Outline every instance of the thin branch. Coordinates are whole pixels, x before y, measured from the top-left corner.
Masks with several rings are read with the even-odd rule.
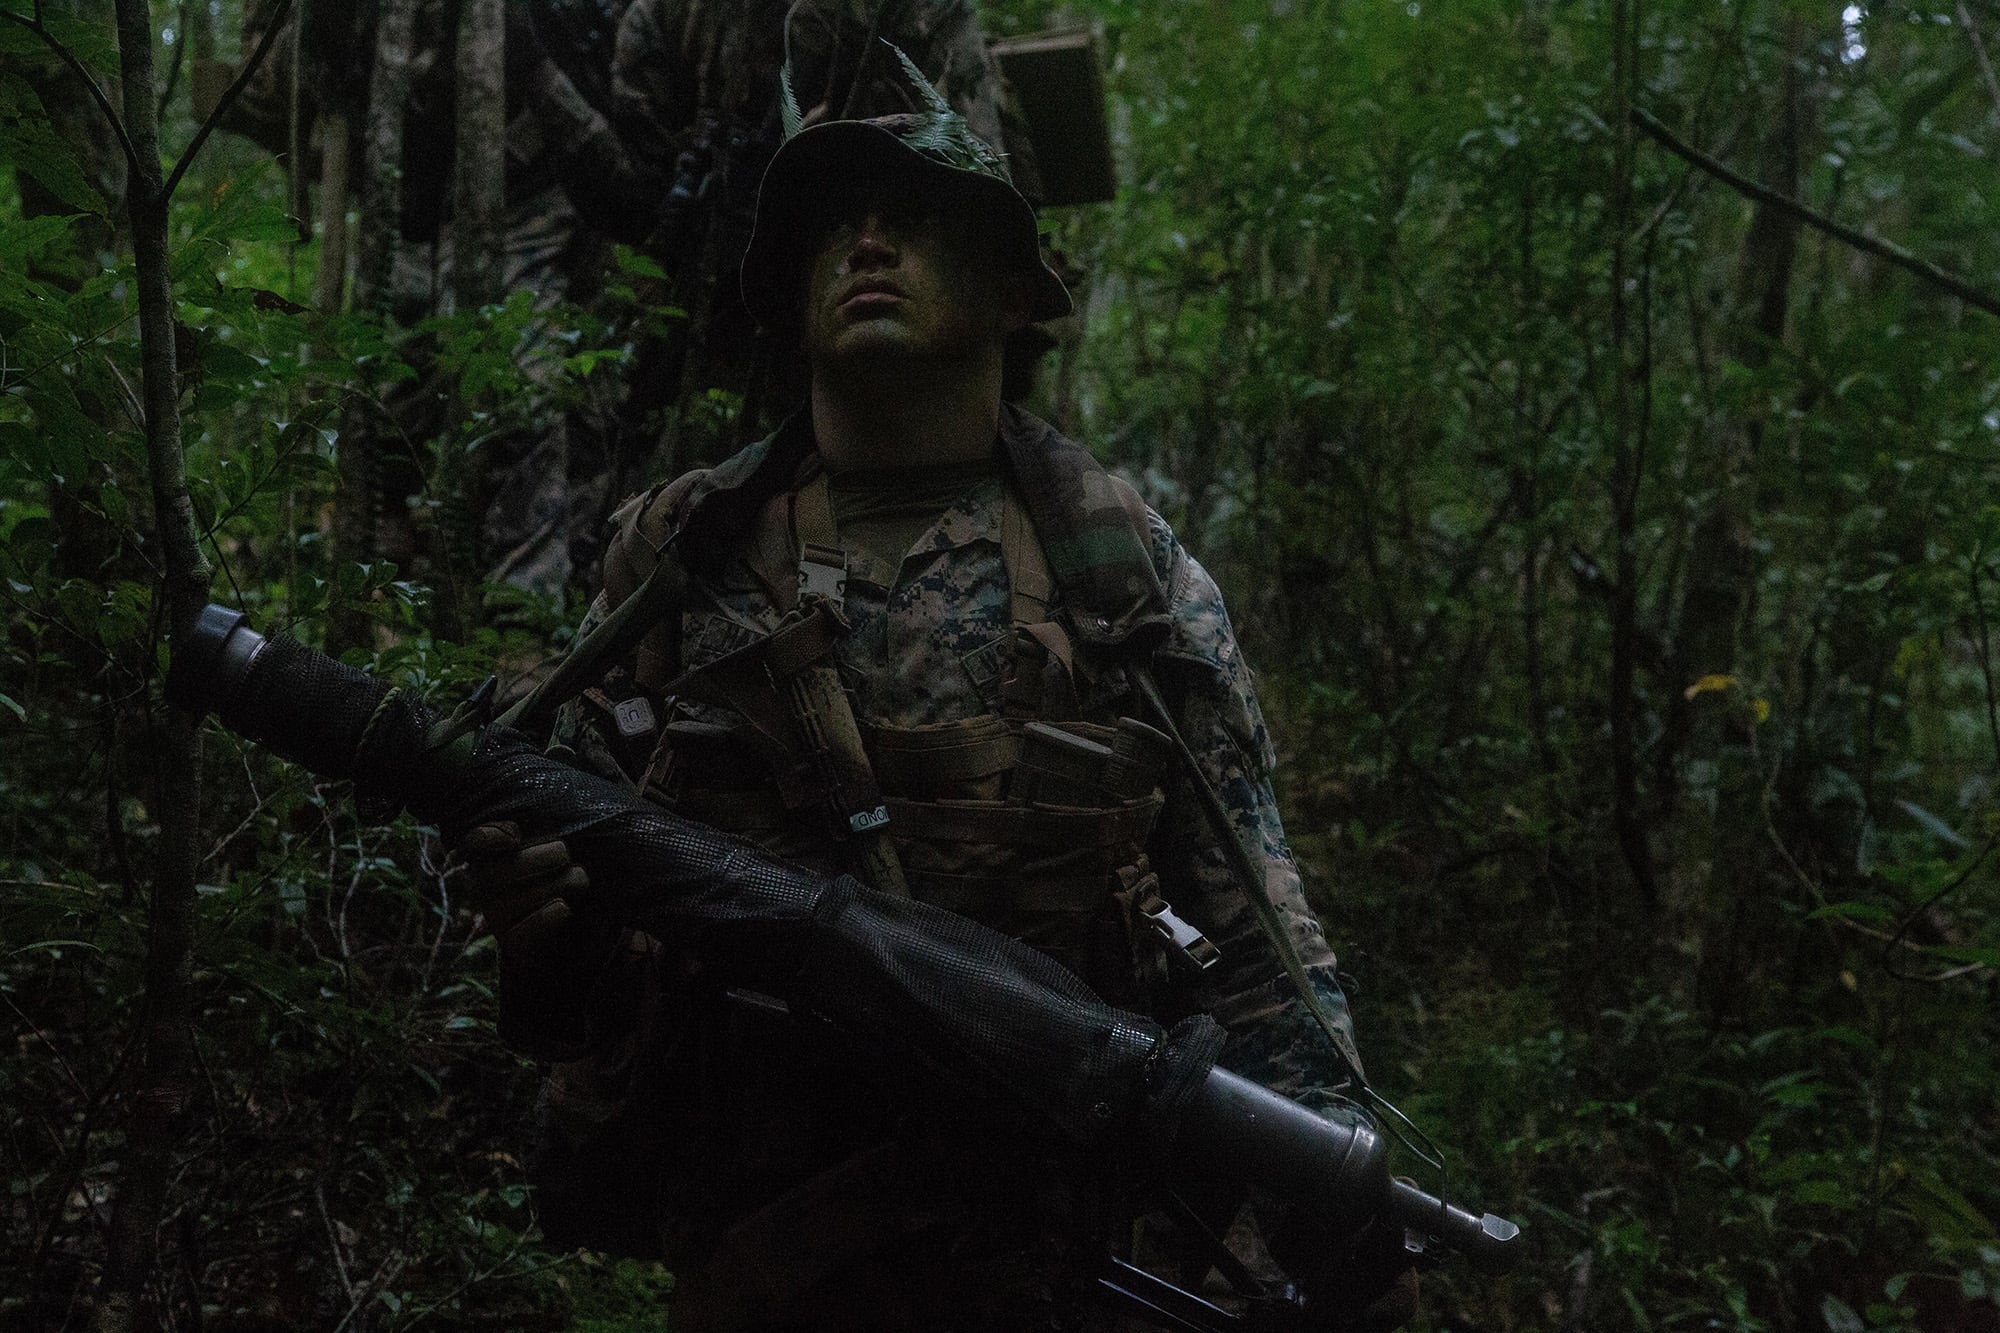
[[[2000,79],[1996,79],[1994,67],[1965,0],[1957,0],[1956,9],[1959,22],[1965,32],[1972,47],[1984,82],[1993,101],[1996,114],[2000,114]]]
[[[1899,948],[1908,952],[1929,954],[1931,947],[1908,938],[1906,930],[1893,933],[1871,927],[1850,917],[1834,914],[1823,918],[1845,929],[1883,945],[1883,966],[1890,975],[1900,980],[1921,981],[1943,980],[1991,969],[1986,963],[1968,963],[1927,978],[1903,972],[1891,961],[1893,950]],[[1833,905],[1824,890],[1797,861],[1777,830],[1767,802],[1765,816],[1765,833],[1781,858],[1823,911]],[[1972,868],[1976,869],[1992,846],[1990,842]],[[1962,877],[1947,887],[1954,888],[1964,881]]]
[[[138,317],[136,305],[115,321],[66,349],[61,353],[26,370],[16,373],[11,379],[6,376],[4,366],[0,366],[0,390],[11,389],[49,369],[66,364],[125,324]]]
[[[1877,256],[1920,277],[1970,305],[2000,317],[2000,298],[1973,286],[1896,245],[1830,219],[1795,200],[1747,178],[1682,141],[1642,107],[1631,108],[1632,122],[1664,147],[1747,196],[1787,214],[1862,251]]]
[[[1991,638],[1980,585],[1980,569],[1984,556],[1980,553],[1969,564],[1969,590],[1975,613],[1979,644],[1979,651],[1989,732],[1994,746],[1996,761],[2000,761],[2000,703],[1996,703],[1995,685],[1991,653]]]
[[[156,107],[156,120],[164,122],[179,80],[188,43],[187,37],[191,27],[190,14],[194,0],[183,0],[180,13],[180,29],[167,75],[160,92]]]
[[[290,11],[292,0],[280,0],[257,46],[236,77],[177,160],[163,187],[162,204],[171,199],[184,175],[209,137],[228,113],[269,52]],[[295,172],[298,164],[292,164]]]
[[[335,1263],[336,1273],[344,1294],[351,1300],[348,1318],[341,1321],[341,1328],[345,1327],[354,1312],[366,1298],[365,1293],[358,1294],[350,1273],[342,1240],[326,1206],[324,1186],[314,1191],[314,1199],[329,1242],[329,1248]]]
[[[138,156],[121,119],[95,78],[73,53],[49,32],[40,19],[41,7],[38,2],[33,18],[9,10],[0,10],[0,18],[5,18],[35,34],[84,84],[107,121],[124,155],[129,172],[136,175],[138,170]]]
[[[1990,835],[1970,861],[1950,880],[1926,897],[1909,908],[1899,922],[1889,947],[1884,949],[1884,962],[1891,974],[1905,980],[1921,979],[1903,974],[1889,964],[1892,947],[1906,944],[1909,930],[1921,916],[1968,882],[2000,843],[2000,833]]]

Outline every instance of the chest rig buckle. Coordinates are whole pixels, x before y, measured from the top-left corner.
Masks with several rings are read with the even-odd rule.
[[[1159,770],[1156,755],[1167,743],[1167,737],[1135,719],[1121,719],[1110,746],[1041,722],[1029,722],[1023,730],[1022,751],[1014,781],[1013,795],[1022,801],[1091,804],[1102,795],[1130,800],[1155,786]],[[1176,914],[1158,890],[1157,878],[1149,875],[1142,881],[1134,907],[1168,955],[1198,973],[1207,971],[1220,961],[1220,950],[1199,929]]]
[[[801,554],[798,566],[798,593],[801,601],[816,600],[828,603],[836,612],[843,608],[847,576],[846,554],[838,548],[807,542],[801,544]]]
[[[1195,927],[1178,916],[1167,901],[1154,892],[1137,904],[1137,909],[1171,953],[1193,967],[1198,972],[1205,972],[1220,961],[1220,950]]]

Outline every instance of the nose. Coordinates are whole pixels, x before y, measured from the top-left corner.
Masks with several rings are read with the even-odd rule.
[[[856,219],[852,236],[848,244],[843,266],[850,273],[894,265],[899,256],[898,243],[893,229],[882,214],[871,211]]]

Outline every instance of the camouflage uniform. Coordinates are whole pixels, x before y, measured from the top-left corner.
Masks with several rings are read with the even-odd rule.
[[[1100,724],[1144,712],[1120,663],[1121,644],[1151,643],[1150,658],[1180,730],[1266,870],[1266,884],[1314,981],[1345,1020],[1333,954],[1304,898],[1271,792],[1272,745],[1217,587],[1161,520],[1040,421],[1004,408],[1000,468],[968,480],[900,559],[850,550],[844,608],[849,627],[833,652],[864,726],[933,727],[1008,711],[988,661],[1016,624],[1002,530],[1008,504],[1051,487],[1021,461],[1059,452],[1074,465],[1060,487],[1080,519],[1052,532],[1045,497],[1035,522],[1058,574],[1052,612],[1075,636],[1074,694],[1044,709]],[[683,966],[653,942],[627,940],[600,984],[588,1012],[590,1058],[557,1068],[546,1097],[545,1223],[558,1240],[597,1239],[563,1229],[585,1215],[598,1227],[617,1211],[605,1189],[659,1190],[633,1208],[663,1207],[663,1230],[635,1218],[610,1243],[667,1245],[702,1288],[701,1265],[726,1264],[729,1294],[783,1284],[789,1272],[743,1274],[757,1248],[728,1230],[756,1208],[839,1162],[836,1178],[886,1122],[879,1103],[846,1104],[848,1078],[809,1048],[743,1030],[744,1016],[676,990]],[[1042,1176],[968,1203],[937,1182],[963,1173],[904,1165],[887,1172],[862,1211],[870,1245],[835,1242],[807,1286],[710,1319],[838,1327],[851,1301],[855,1327],[1018,1327],[1047,1270],[1046,1237],[1024,1236],[1020,1213],[1077,1213],[1079,1200],[1045,1198]],[[1145,992],[1160,1017],[1207,1008],[1231,1031],[1223,1063],[1308,1104],[1338,1091],[1337,1067],[1276,962],[1183,773],[1173,772],[1146,852],[1175,908],[1221,949],[1220,965]],[[673,797],[624,719],[640,698],[651,715],[715,724],[726,717],[708,704],[656,693],[642,682],[712,663],[788,623],[770,574],[790,557],[753,549],[772,538],[771,525],[718,520],[680,532],[695,577],[691,599],[625,663],[561,714],[556,740],[590,766],[624,774],[657,799]],[[665,533],[762,485],[784,503],[815,464],[798,421],[726,464],[628,506],[585,632],[633,587]],[[793,826],[767,839],[786,855],[837,866],[841,846]],[[1134,571],[1094,559],[1126,540],[1154,582],[1153,602],[1130,597]],[[572,1036],[578,1012],[557,1004],[538,1014],[546,1038]],[[719,1072],[684,1056],[711,1041],[730,1047]],[[858,1210],[837,1208],[811,1228],[817,1238],[839,1233]],[[1009,1248],[1021,1263],[998,1272],[968,1262]],[[688,1105],[720,1090],[730,1109],[721,1114]]]

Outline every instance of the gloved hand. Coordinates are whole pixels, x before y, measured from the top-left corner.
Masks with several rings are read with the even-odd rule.
[[[523,844],[518,825],[506,822],[479,826],[469,831],[452,851],[446,872],[480,914],[500,945],[499,1033],[507,1046],[540,1060],[578,1059],[588,1048],[587,1001],[616,931],[576,910],[572,902],[590,887],[587,873],[572,861],[562,841]]]
[[[1357,1236],[1339,1240],[1316,1220],[1296,1213],[1287,1216],[1269,1240],[1273,1255],[1304,1291],[1317,1326],[1335,1333],[1391,1333],[1415,1318],[1418,1306],[1418,1275],[1405,1248],[1402,1227],[1381,1221],[1370,1224]]]
[[[509,821],[478,826],[467,832],[452,851],[446,870],[505,947],[513,938],[528,939],[558,929],[573,916],[565,895],[582,893],[589,885],[588,873],[571,861],[566,844],[559,840],[524,845],[518,825]],[[517,937],[516,930],[529,932]]]

